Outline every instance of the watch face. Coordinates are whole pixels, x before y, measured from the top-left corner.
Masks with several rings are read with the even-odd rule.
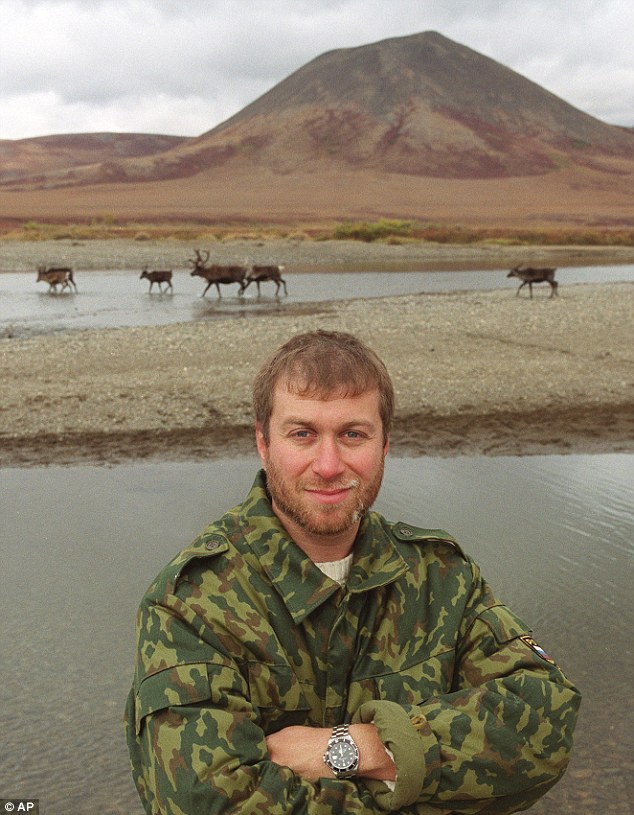
[[[346,740],[340,740],[333,745],[329,751],[329,758],[333,766],[337,770],[345,770],[354,766],[358,758],[358,752],[355,746]]]

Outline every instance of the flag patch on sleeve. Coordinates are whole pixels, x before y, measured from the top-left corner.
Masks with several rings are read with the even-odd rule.
[[[553,665],[556,663],[533,638],[527,635],[525,635],[520,637],[521,640],[539,656],[539,657]]]

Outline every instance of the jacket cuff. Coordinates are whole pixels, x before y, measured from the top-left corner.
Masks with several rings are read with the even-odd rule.
[[[385,700],[375,700],[364,703],[353,718],[353,722],[374,723],[377,728],[380,739],[393,756],[397,771],[397,778],[393,791],[383,782],[364,778],[364,783],[372,794],[378,806],[382,809],[392,811],[414,804],[423,796],[429,797],[434,793],[439,782],[440,747],[425,717],[419,714],[412,720],[408,714],[399,704]]]

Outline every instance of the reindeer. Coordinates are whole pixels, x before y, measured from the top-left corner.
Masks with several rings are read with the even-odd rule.
[[[198,276],[203,278],[208,281],[207,285],[201,296],[204,297],[207,291],[212,285],[216,286],[219,300],[221,297],[220,284],[226,284],[237,283],[239,286],[239,295],[242,296],[245,286],[245,279],[247,272],[246,266],[232,265],[206,265],[210,255],[209,250],[204,253],[199,250],[194,250],[196,256],[187,261],[193,266],[190,276]]]
[[[49,283],[49,292],[57,292],[57,286],[61,284],[61,291],[71,287],[77,292],[77,287],[74,280],[73,271],[72,267],[49,267],[45,265],[41,265],[37,267],[38,271],[36,282],[44,281]]]
[[[516,266],[508,273],[507,278],[515,277],[523,281],[518,288],[516,293],[518,296],[521,289],[528,283],[531,300],[533,296],[532,287],[533,283],[547,282],[551,287],[551,298],[558,294],[558,282],[554,280],[556,268],[534,268],[530,267]]]
[[[166,292],[168,288],[173,292],[172,280],[173,274],[172,270],[157,270],[149,271],[145,267],[140,275],[140,279],[146,279],[150,281],[149,291],[150,293],[155,282],[157,283],[160,293],[163,293],[162,284],[166,283]]]
[[[285,280],[281,276],[281,272],[286,268],[282,265],[253,265],[246,278],[246,282],[244,288],[245,291],[251,283],[255,282],[257,287],[258,297],[261,296],[260,286],[261,282],[271,281],[276,283],[276,289],[275,296],[278,296],[280,285],[283,285],[285,295],[287,295],[287,288]]]

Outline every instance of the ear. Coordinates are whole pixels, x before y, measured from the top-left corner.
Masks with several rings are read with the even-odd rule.
[[[388,437],[385,443],[383,450],[383,453],[384,459],[387,455],[389,450],[390,442],[390,438],[388,434]]]
[[[268,447],[265,440],[261,425],[259,422],[256,422],[255,427],[255,432],[256,444],[258,453],[264,467],[266,465],[267,451]]]

